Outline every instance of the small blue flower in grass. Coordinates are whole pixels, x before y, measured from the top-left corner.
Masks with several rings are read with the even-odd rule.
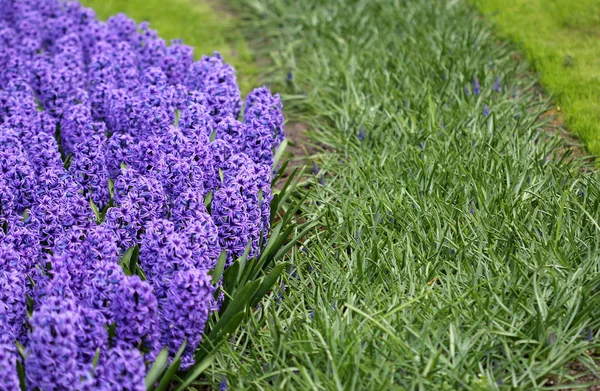
[[[377,223],[381,223],[382,219],[380,214],[378,210],[375,214],[375,220]]]
[[[284,295],[286,288],[285,284],[282,283],[280,287],[279,286],[279,291],[276,296],[274,300],[278,303],[284,300]]]
[[[501,92],[502,88],[500,80],[501,79],[497,77],[493,85],[492,89],[497,92]]]
[[[473,95],[479,95],[481,92],[480,84],[478,78],[474,78],[473,81]]]
[[[227,378],[228,377],[224,376],[221,381],[219,386],[219,390],[221,391],[225,391],[229,390]]]
[[[325,186],[326,184],[326,182],[323,175],[320,175],[319,179],[319,183],[320,185]]]
[[[287,77],[287,81],[289,82],[293,81],[293,74],[290,70],[290,72],[288,72]]]
[[[359,132],[358,137],[360,141],[364,140],[365,136],[365,132],[366,130],[364,125],[361,125],[359,129]]]
[[[295,279],[299,279],[300,278],[296,270],[293,265],[290,268],[289,273],[291,277]]]
[[[489,108],[489,107],[486,103],[484,106],[484,111],[483,113],[485,117],[489,116],[490,113]]]
[[[313,162],[312,169],[312,173],[315,175],[319,173],[320,169],[317,163],[315,162]]]
[[[310,318],[313,319],[314,319],[315,315],[315,311],[316,310],[312,309],[310,314]]]

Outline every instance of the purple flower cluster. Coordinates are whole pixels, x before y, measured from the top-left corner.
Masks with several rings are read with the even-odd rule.
[[[72,0],[4,0],[0,12],[0,234],[0,389],[18,389],[17,363],[24,366],[27,389],[52,390],[143,390],[146,370],[161,348],[168,347],[171,359],[186,341],[181,367],[190,368],[210,313],[220,307],[210,273],[223,250],[230,264],[248,248],[251,256],[257,255],[269,231],[273,154],[284,139],[281,99],[264,87],[252,91],[243,102],[236,80],[235,71],[218,53],[195,62],[192,48],[179,41],[166,42],[146,23],[137,24],[122,13],[100,22],[93,11]],[[24,346],[25,359],[17,352],[15,341]]]

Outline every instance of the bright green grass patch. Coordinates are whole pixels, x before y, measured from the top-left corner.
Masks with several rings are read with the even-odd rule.
[[[584,141],[593,155],[600,155],[600,0],[472,0],[488,18],[497,23],[500,34],[519,42],[541,76],[542,85],[553,94],[564,111],[568,128]]]
[[[157,29],[161,37],[167,41],[182,38],[186,44],[195,47],[195,57],[199,58],[204,54],[210,54],[214,51],[219,51],[225,59],[236,68],[238,79],[243,95],[256,86],[257,67],[242,35],[236,27],[236,20],[232,15],[218,10],[211,6],[210,2],[198,0],[81,0],[84,5],[94,8],[101,19],[105,19],[121,11],[137,21],[149,21],[154,29]]]

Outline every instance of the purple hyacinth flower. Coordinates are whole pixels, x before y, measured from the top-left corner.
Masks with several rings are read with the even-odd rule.
[[[17,371],[17,366],[18,354],[15,347],[10,343],[2,342],[0,345],[0,389],[7,390],[19,390],[20,386],[19,377]]]
[[[194,353],[200,342],[206,322],[216,303],[214,297],[215,288],[212,284],[210,276],[203,271],[195,270],[181,271],[174,274],[170,282],[165,299],[161,301],[160,319],[161,341],[163,346],[168,346],[171,359],[175,355],[186,339],[187,343],[181,358],[181,369],[187,369],[195,363]]]
[[[100,360],[97,370],[97,381],[94,383],[95,387],[107,387],[106,389],[111,390],[146,391],[145,380],[146,371],[143,358],[138,349],[125,348],[120,346],[116,346],[109,351],[105,358]],[[94,390],[99,388],[90,388]]]
[[[148,283],[142,280],[137,276],[131,276],[123,279],[116,292],[112,305],[112,310],[116,327],[115,332],[118,343],[123,343],[127,346],[135,347],[150,353],[155,353],[158,346],[157,302],[152,290],[152,286]]]
[[[47,0],[9,0],[0,11],[0,136],[0,299],[0,388],[17,389],[15,340],[24,345],[26,386],[32,389],[143,390],[146,367],[164,345],[169,347],[171,358],[185,339],[189,343],[182,357],[184,369],[191,365],[209,314],[220,307],[210,275],[223,248],[228,251],[230,262],[250,245],[252,256],[258,255],[259,242],[269,236],[272,168],[274,153],[285,137],[281,98],[262,86],[245,97],[243,119],[241,97],[234,70],[218,53],[194,63],[193,49],[176,40],[168,44],[145,22],[139,24],[121,13],[101,22],[94,11],[75,1]],[[139,245],[139,259],[118,264]],[[27,313],[29,303],[33,311],[30,320]],[[204,206],[212,196],[212,205]]]
[[[71,389],[72,385],[78,383],[81,372],[77,360],[78,349],[77,342],[77,331],[78,313],[76,304],[72,298],[58,297],[48,297],[41,306],[34,312],[30,322],[32,327],[27,346],[25,362],[27,383],[30,387],[42,390],[63,389]]]

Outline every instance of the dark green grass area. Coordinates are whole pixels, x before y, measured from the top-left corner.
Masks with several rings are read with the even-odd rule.
[[[94,8],[100,18],[105,19],[121,11],[137,21],[149,21],[154,29],[158,30],[160,36],[168,42],[173,39],[183,39],[186,44],[194,47],[197,60],[203,55],[208,55],[215,51],[219,51],[225,59],[236,68],[238,81],[244,95],[256,86],[256,80],[258,69],[243,37],[236,25],[236,19],[231,15],[221,10],[216,9],[211,2],[204,0],[81,0],[83,5]]]
[[[461,1],[385,0],[324,1],[235,0],[256,54],[270,63],[265,80],[283,95],[289,120],[303,122],[312,128],[311,141],[325,150],[314,157],[321,170],[304,185],[312,191],[302,213],[320,225],[290,257],[293,267],[269,300],[262,303],[208,369],[206,384],[215,388],[225,379],[234,390],[448,390],[543,389],[550,378],[562,384],[572,381],[564,365],[576,359],[594,369],[589,353],[599,346],[600,187],[597,173],[582,173],[579,163],[566,164],[557,140],[548,137],[538,115],[546,110],[546,102],[536,94],[524,63],[515,63],[514,47],[500,43],[477,13]],[[481,93],[473,96],[473,79],[481,84]]]
[[[594,155],[600,155],[600,0],[472,0],[490,20],[495,22],[499,33],[519,43],[541,76],[541,83],[555,98],[564,111],[567,127],[582,139]]]

